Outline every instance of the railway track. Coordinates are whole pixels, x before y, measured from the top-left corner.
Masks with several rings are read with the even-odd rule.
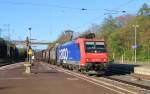
[[[7,58],[4,59],[0,58],[0,67],[3,66],[13,64],[17,62],[14,62],[14,61]]]
[[[120,79],[115,78],[107,76],[103,76],[103,77],[108,79],[113,80],[127,84],[131,85],[145,89],[150,90],[150,86],[148,86],[136,83],[127,81]]]
[[[41,63],[45,65],[46,64],[46,66],[44,66],[48,69],[51,68],[61,72],[63,72],[76,77],[77,78],[79,78],[89,82],[96,85],[105,87],[106,88],[113,90],[121,94],[150,94],[150,91],[147,90],[150,90],[150,86],[142,85],[144,84],[139,84],[129,81],[124,80],[119,78],[116,78],[112,76],[108,76],[106,75],[98,77],[94,76],[89,76],[79,72],[75,71],[73,71],[65,69],[62,68],[57,66],[48,64],[47,63]],[[9,66],[8,68],[14,67],[10,65],[6,65]],[[23,64],[24,63],[20,64],[19,65],[19,66]],[[134,74],[130,75],[131,76]],[[147,92],[149,93],[144,93]],[[5,67],[4,65],[3,67]],[[112,72],[111,74],[113,74]],[[137,75],[136,76],[137,78]]]
[[[0,67],[8,65],[10,65],[10,63],[0,63]],[[11,62],[11,64],[12,64],[12,63]]]
[[[113,80],[127,84],[131,85],[145,89],[150,90],[150,84],[149,86],[141,84],[142,83],[138,83],[134,82],[136,81],[139,82],[137,81],[143,82],[141,81],[149,80],[150,82],[150,77],[148,76],[137,74],[131,73],[130,71],[126,70],[122,70],[117,68],[113,68],[112,70],[112,68],[108,71],[107,71],[106,75],[102,76],[105,78]],[[125,75],[128,74],[128,76],[131,76],[129,77],[133,79],[130,79],[135,81],[129,81],[129,78],[127,82],[127,80],[125,80],[111,76],[109,75]]]
[[[0,66],[0,70],[10,69],[14,69],[13,68],[22,66],[24,63],[25,62],[18,62],[20,63],[15,63],[7,64]]]
[[[5,63],[0,63],[0,67],[13,64],[17,63],[18,62],[14,62],[12,63],[9,62]]]
[[[89,82],[100,85],[103,85],[110,89],[118,90],[118,89],[123,92],[125,92],[120,94],[145,94],[145,92],[149,92],[146,94],[150,94],[150,92],[147,90],[150,90],[150,87],[148,86],[144,86],[146,85],[139,84],[132,82],[126,81],[121,79],[117,79],[109,76],[99,76],[101,77],[89,76],[85,75],[79,72],[69,70],[65,69],[62,68],[54,65],[49,65],[49,67],[50,67],[57,70],[61,72],[65,72],[66,73],[74,76],[78,78],[78,77],[87,81],[91,81]]]

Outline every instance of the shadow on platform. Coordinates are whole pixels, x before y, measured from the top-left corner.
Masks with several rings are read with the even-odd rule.
[[[141,66],[142,65],[130,64],[109,64],[108,67],[108,69],[105,75],[109,76],[116,75],[124,75],[134,73],[134,68],[137,67]]]

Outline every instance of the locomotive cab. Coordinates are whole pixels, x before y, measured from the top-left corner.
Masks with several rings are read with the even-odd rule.
[[[108,58],[108,56],[106,48],[104,41],[104,40],[88,39],[79,39],[77,42],[79,43],[80,47],[81,60],[79,61],[81,62],[80,65],[81,69],[86,71],[87,72],[93,71],[95,72],[102,71],[106,70],[107,66]]]

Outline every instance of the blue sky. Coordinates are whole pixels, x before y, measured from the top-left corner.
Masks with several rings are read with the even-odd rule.
[[[132,13],[132,14],[136,13],[143,3],[147,3],[150,7],[150,1],[148,0],[97,0],[0,0],[0,27],[2,30],[2,37],[7,36],[9,35],[11,39],[23,40],[29,35],[29,31],[28,28],[31,27],[32,29],[32,38],[39,40],[53,41],[56,40],[59,35],[65,30],[70,29],[76,32],[82,32],[89,28],[92,24],[101,24],[103,20],[103,19],[108,16],[103,14],[107,13],[111,13],[110,12],[105,10],[124,10],[128,12],[126,13]],[[123,13],[119,13],[114,15],[113,16],[123,15]],[[80,10],[84,8],[88,10]],[[9,29],[10,33],[8,35],[8,31]],[[41,48],[44,46],[40,47]]]

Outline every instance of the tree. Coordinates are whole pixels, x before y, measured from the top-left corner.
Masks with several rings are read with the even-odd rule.
[[[117,27],[119,28],[123,28],[128,25],[128,21],[129,22],[135,18],[135,16],[128,14],[127,15],[123,15],[116,17],[115,21],[116,20]]]
[[[96,37],[101,36],[105,38],[106,41],[107,39],[110,34],[118,29],[116,22],[116,21],[111,15],[107,17],[104,21],[102,25],[101,27],[100,25],[100,27],[96,33],[98,33],[96,35],[98,36]]]
[[[150,9],[148,5],[149,4],[144,3],[140,9],[139,8],[138,15],[149,16],[150,16]]]

